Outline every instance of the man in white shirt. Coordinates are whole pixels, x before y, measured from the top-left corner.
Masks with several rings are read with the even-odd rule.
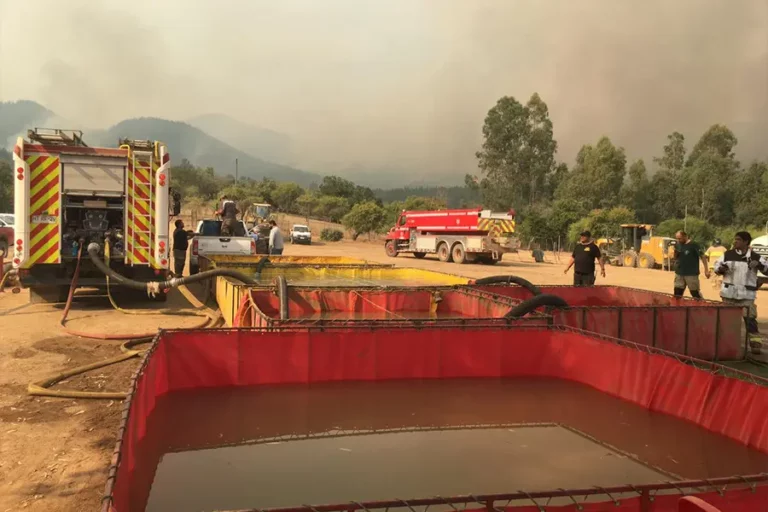
[[[269,255],[282,255],[284,247],[283,237],[281,231],[277,226],[275,220],[270,220],[269,223],[271,226],[269,238]]]

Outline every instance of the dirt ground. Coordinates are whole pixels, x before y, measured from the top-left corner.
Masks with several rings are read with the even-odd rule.
[[[98,361],[119,354],[119,342],[83,339],[66,334],[59,324],[62,312],[62,305],[28,305],[28,293],[12,294],[8,290],[0,295],[0,451],[0,512],[24,509],[52,512],[99,510],[109,459],[114,448],[122,404],[114,400],[81,400],[29,397],[26,392],[28,384],[70,367]],[[547,263],[535,264],[528,253],[506,256],[504,261],[494,266],[442,263],[430,257],[421,260],[405,255],[393,259],[385,256],[382,243],[345,242],[317,243],[310,246],[286,245],[286,255],[318,255],[359,257],[373,262],[388,263],[478,277],[511,273],[525,278],[536,284],[570,284],[573,276],[562,273],[569,257],[547,254]],[[142,333],[160,328],[187,327],[201,322],[198,318],[154,315],[136,317],[113,310],[104,297],[85,297],[77,300],[70,314],[70,328],[98,332]],[[135,359],[112,366],[102,368],[57,384],[56,389],[125,391],[139,361]],[[663,292],[672,292],[673,274],[664,271],[608,267],[606,279],[598,277],[597,283],[634,287]],[[191,307],[178,292],[172,292],[165,307],[178,310]],[[768,291],[760,291],[757,303],[761,321],[768,320]],[[717,301],[718,295],[711,283],[703,280],[703,295]],[[191,287],[200,298],[202,290]]]

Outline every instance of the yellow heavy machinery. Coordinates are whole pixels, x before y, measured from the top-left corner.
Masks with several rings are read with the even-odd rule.
[[[649,224],[621,224],[621,238],[617,239],[611,238],[603,238],[595,241],[601,251],[609,260],[611,264],[628,267],[653,268],[671,269],[673,264],[675,239],[667,237],[653,236],[653,230],[654,226]]]
[[[266,222],[270,219],[272,211],[272,205],[265,203],[254,203],[248,207],[245,212],[243,218],[247,225],[254,225]]]

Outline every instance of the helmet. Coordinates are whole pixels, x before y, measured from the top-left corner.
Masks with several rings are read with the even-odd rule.
[[[720,238],[715,238],[713,242],[713,244],[717,246],[722,245],[722,242]]]

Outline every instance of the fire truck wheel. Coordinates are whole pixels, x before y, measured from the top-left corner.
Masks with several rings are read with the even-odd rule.
[[[437,250],[438,258],[441,262],[452,262],[452,256],[451,251],[446,243],[443,242],[439,245]]]
[[[422,252],[415,252],[414,251],[413,256],[418,259],[423,259],[426,255],[426,253]]]
[[[465,263],[466,259],[466,254],[463,245],[460,243],[456,243],[452,249],[452,257],[454,262],[460,264]]]
[[[393,240],[391,240],[386,242],[385,247],[385,251],[388,257],[397,257],[398,253],[396,246],[396,242]]]

